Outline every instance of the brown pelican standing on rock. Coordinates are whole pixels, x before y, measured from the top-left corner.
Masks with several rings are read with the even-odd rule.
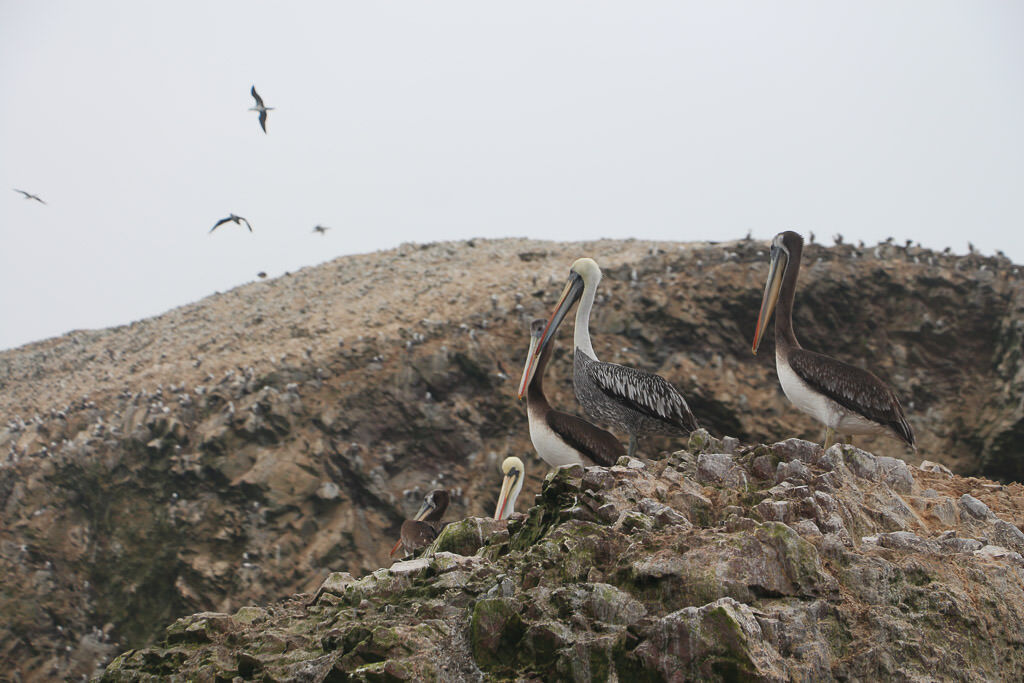
[[[518,457],[510,456],[503,461],[501,467],[504,477],[494,517],[497,520],[507,519],[514,511],[515,504],[523,485],[525,474],[524,464]]]
[[[251,94],[256,102],[256,106],[249,108],[250,111],[255,111],[259,112],[259,122],[264,133],[267,133],[266,128],[267,112],[274,109],[273,107],[266,107],[262,99],[253,85],[251,88]]]
[[[549,343],[534,363],[534,354],[546,325],[546,319],[536,319],[531,324],[531,340],[526,364],[519,389],[519,397],[526,393],[529,426],[531,440],[541,459],[553,467],[575,464],[611,466],[625,453],[621,443],[610,433],[580,418],[551,408],[543,391],[543,377],[554,348],[554,343]]]
[[[406,554],[410,554],[416,550],[430,544],[437,536],[439,529],[439,523],[447,509],[450,498],[448,492],[443,489],[435,489],[428,493],[423,503],[413,519],[404,521],[401,527],[399,540],[390,551],[391,557],[395,554],[401,545]]]
[[[221,219],[210,229],[209,233],[211,233],[223,224],[230,222],[241,225],[243,222],[250,232],[252,232],[251,224],[244,218],[231,213],[228,217]]]
[[[775,328],[777,374],[785,395],[799,409],[826,425],[825,449],[830,446],[836,432],[850,435],[887,433],[904,441],[916,450],[914,433],[904,416],[900,403],[891,389],[872,373],[821,354],[802,349],[793,332],[792,312],[803,244],[802,236],[787,230],[775,236],[771,246],[769,271],[752,348],[755,355],[772,314],[778,304]]]
[[[605,422],[630,435],[628,455],[635,453],[638,436],[652,433],[669,434],[684,434],[698,428],[698,424],[682,395],[667,381],[658,375],[627,366],[599,361],[593,348],[589,332],[589,319],[601,273],[597,263],[589,258],[581,258],[573,263],[567,283],[527,367],[541,355],[569,310],[578,300],[579,304],[575,319],[574,342],[574,390],[577,399],[591,418]]]

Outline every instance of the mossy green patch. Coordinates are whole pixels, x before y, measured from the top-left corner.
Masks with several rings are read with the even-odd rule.
[[[820,560],[815,546],[802,538],[791,528],[781,522],[765,522],[756,529],[754,533],[758,540],[775,549],[790,581],[797,587],[803,590],[814,590],[820,585]]]
[[[545,514],[545,508],[541,506],[535,506],[529,509],[527,518],[511,537],[509,545],[512,551],[524,551],[535,545],[545,534],[551,523],[551,517]]]
[[[519,643],[526,630],[523,622],[512,602],[504,599],[485,599],[477,602],[473,609],[470,625],[470,638],[473,657],[479,667],[484,670],[496,673],[509,669],[515,664]]]
[[[473,555],[483,544],[481,532],[475,518],[468,518],[463,520],[446,525],[435,540],[428,548],[425,554],[432,554],[440,552],[449,552],[461,555]]]

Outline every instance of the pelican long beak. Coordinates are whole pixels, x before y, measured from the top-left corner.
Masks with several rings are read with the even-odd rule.
[[[555,333],[564,318],[572,307],[581,298],[584,288],[584,280],[578,273],[572,271],[553,313],[539,339],[536,346],[531,345],[532,350],[527,360],[526,368],[524,372],[524,380],[520,385],[518,398],[522,400],[529,382],[526,377],[532,378],[535,368],[536,362]]]
[[[534,358],[535,352],[538,346],[539,339],[539,335],[531,335],[529,350],[517,394],[520,399],[524,396],[531,381],[536,371],[537,365]]]
[[[769,271],[751,351],[756,354],[763,338],[763,334],[771,318],[777,303],[782,283],[788,263],[788,255],[780,248],[773,246],[771,250]]]
[[[413,518],[414,521],[422,521],[430,512],[434,510],[435,506],[431,501],[425,500],[414,517]]]
[[[521,474],[518,469],[512,468],[504,477],[503,482],[494,516],[495,520],[500,520],[504,519],[505,506],[511,493],[515,488],[517,482]]]

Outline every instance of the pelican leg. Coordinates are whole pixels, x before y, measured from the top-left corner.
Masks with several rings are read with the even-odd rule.
[[[822,449],[827,450],[835,441],[835,432],[833,428],[829,427],[826,430],[825,441]]]
[[[635,453],[637,446],[637,438],[635,434],[630,434],[627,454],[629,457],[633,457]]]

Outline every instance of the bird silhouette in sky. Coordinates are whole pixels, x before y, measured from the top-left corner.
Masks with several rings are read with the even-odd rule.
[[[321,235],[325,235],[327,231],[331,228],[317,224],[313,229],[313,232],[321,234]]]
[[[46,206],[46,202],[37,195],[18,189],[14,188],[14,191],[20,193],[24,195],[25,199],[35,200]]]
[[[257,93],[254,84],[251,89],[251,96],[256,100],[256,105],[248,110],[253,111],[259,111],[259,122],[262,129],[266,134],[266,128],[267,112],[274,109],[273,107],[266,107],[261,96]]]
[[[250,232],[253,232],[252,228],[248,221],[244,217],[238,216],[232,213],[227,217],[220,220],[210,229],[209,233],[211,233],[220,226],[226,223],[231,222],[241,225],[243,222]]]

